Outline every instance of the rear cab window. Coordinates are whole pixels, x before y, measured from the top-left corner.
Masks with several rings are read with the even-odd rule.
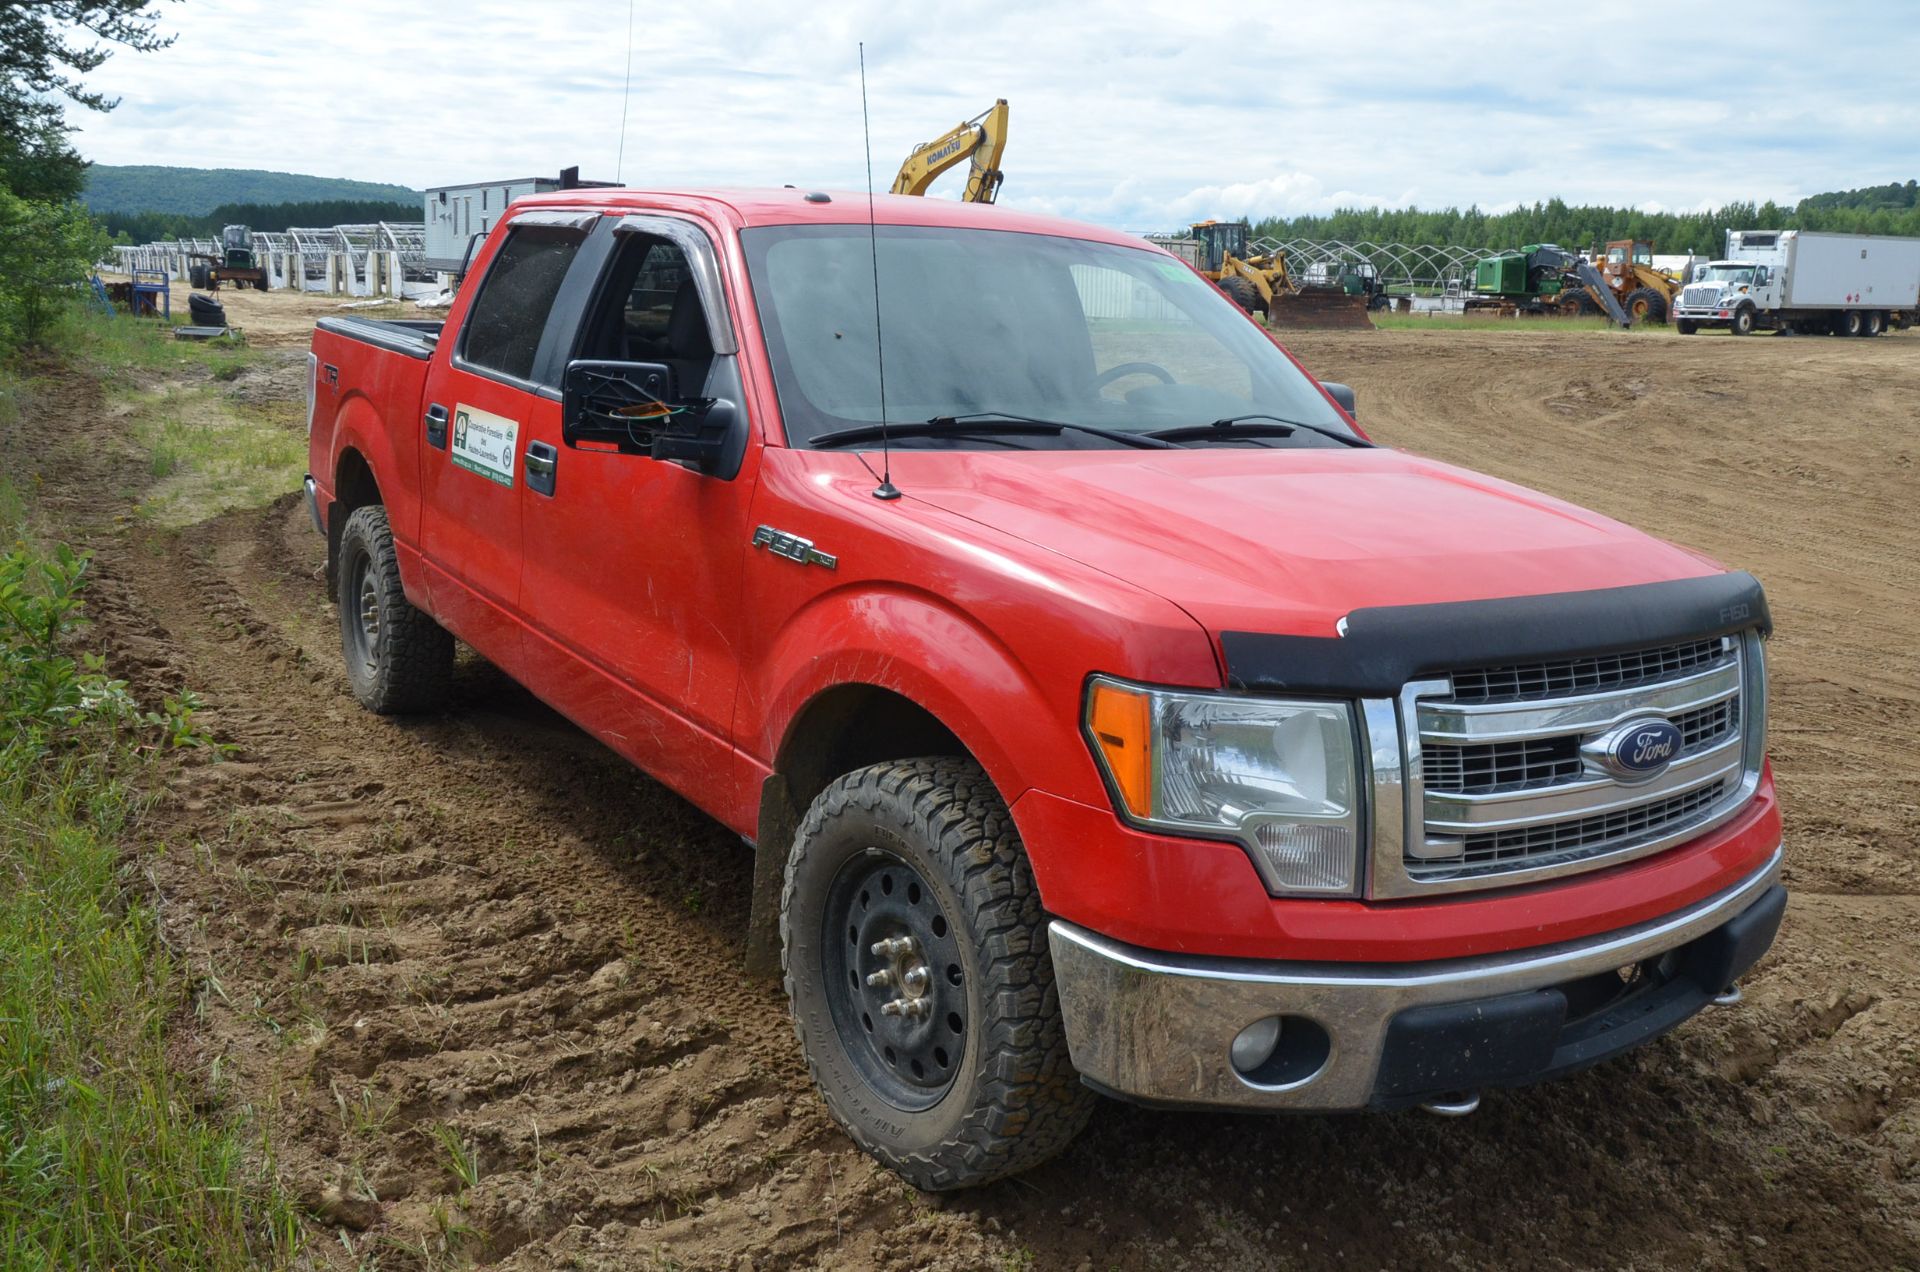
[[[556,298],[585,237],[583,230],[540,225],[511,228],[507,239],[490,264],[461,336],[459,355],[469,369],[531,384],[537,355]]]

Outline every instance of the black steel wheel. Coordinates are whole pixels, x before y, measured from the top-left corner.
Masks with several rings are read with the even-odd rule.
[[[846,862],[835,878],[826,901],[821,942],[826,984],[847,990],[828,994],[838,1041],[869,1084],[896,1108],[918,1112],[935,1105],[953,1084],[956,1068],[966,1053],[968,1005],[964,964],[956,933],[935,892],[909,863],[875,846]]]
[[[1729,324],[1729,331],[1736,336],[1744,336],[1752,334],[1757,324],[1756,312],[1751,305],[1743,305],[1736,309]]]
[[[954,756],[880,763],[839,777],[811,803],[788,858],[781,903],[782,968],[803,1053],[828,1112],[863,1150],[919,1188],[941,1191],[983,1184],[1035,1166],[1063,1150],[1084,1125],[1095,1099],[1071,1067],[1037,887],[1006,806],[978,764]]]

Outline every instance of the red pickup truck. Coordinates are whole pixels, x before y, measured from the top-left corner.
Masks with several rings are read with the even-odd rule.
[[[590,189],[519,201],[479,250],[444,324],[324,319],[313,336],[308,497],[327,552],[352,690],[376,713],[433,709],[461,639],[605,744],[745,837],[757,854],[748,959],[778,957],[801,1044],[827,1106],[860,1146],[922,1188],[964,1187],[1022,1170],[1059,1151],[1085,1123],[1096,1093],[1169,1106],[1263,1110],[1472,1109],[1482,1090],[1565,1075],[1662,1034],[1710,1002],[1729,1003],[1782,920],[1781,823],[1764,751],[1766,599],[1754,578],[1564,502],[1369,442],[1343,386],[1319,384],[1214,287],[1166,252],[1104,228],[933,199],[868,198],[788,190],[669,193]]]

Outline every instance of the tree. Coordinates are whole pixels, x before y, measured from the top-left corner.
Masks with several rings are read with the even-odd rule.
[[[111,54],[115,45],[148,52],[172,43],[156,31],[157,17],[151,10],[161,0],[0,0],[0,187],[25,198],[63,200],[76,198],[84,182],[85,162],[67,141],[63,101],[94,111],[110,111],[118,102],[84,86],[78,77],[98,68]]]
[[[0,189],[0,350],[18,343],[37,343],[48,333],[75,285],[82,283],[107,249],[107,237],[82,206],[73,202],[28,201]]]

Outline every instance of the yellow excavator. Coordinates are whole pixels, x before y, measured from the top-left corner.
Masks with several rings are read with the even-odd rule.
[[[900,168],[890,191],[895,194],[923,196],[937,178],[961,162],[972,161],[962,201],[993,204],[1004,175],[999,166],[1007,141],[1008,101],[999,98],[991,108],[960,124],[936,140],[916,146]]]

